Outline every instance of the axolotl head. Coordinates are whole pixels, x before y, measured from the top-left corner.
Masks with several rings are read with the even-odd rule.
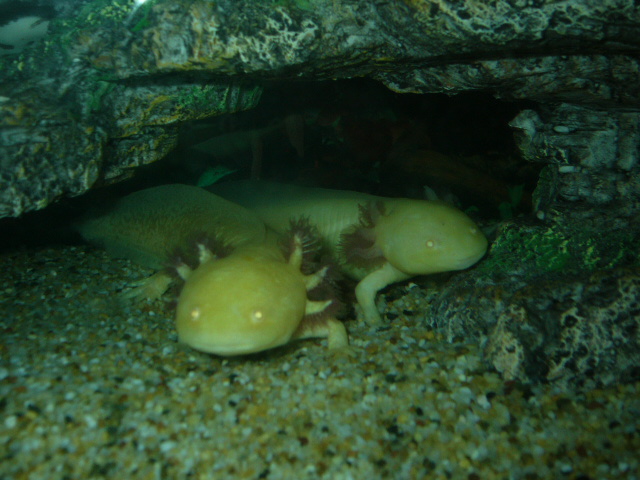
[[[388,211],[382,214],[375,222],[375,244],[387,261],[397,269],[409,275],[417,275],[465,269],[479,261],[484,256],[489,242],[479,228],[466,214],[454,207],[444,203],[438,202],[403,199],[386,206]]]
[[[197,350],[224,356],[239,355],[257,352],[285,344],[289,341],[305,314],[306,290],[300,274],[295,267],[280,259],[249,249],[243,249],[232,254],[228,257],[204,263],[189,275],[180,295],[177,308],[176,324],[179,340]]]

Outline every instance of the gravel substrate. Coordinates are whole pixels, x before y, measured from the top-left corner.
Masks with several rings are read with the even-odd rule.
[[[225,359],[196,352],[177,344],[172,318],[174,290],[158,301],[138,304],[122,299],[121,292],[151,272],[88,247],[59,247],[0,254],[0,414],[0,479],[319,479],[605,479],[640,479],[640,383],[577,394],[556,391],[551,387],[506,383],[482,363],[477,346],[446,343],[412,314],[411,291],[420,287],[407,283],[387,326],[373,329],[348,320],[351,345],[350,354],[330,354],[324,341],[301,342],[255,356]]]

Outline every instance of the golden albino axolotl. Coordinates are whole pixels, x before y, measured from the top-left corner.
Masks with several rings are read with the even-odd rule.
[[[318,228],[328,250],[337,258],[342,269],[359,282],[356,288],[356,297],[367,323],[380,324],[381,318],[375,303],[375,296],[379,290],[392,283],[418,275],[466,269],[481,259],[485,254],[488,243],[478,226],[465,214],[453,206],[441,202],[379,197],[357,192],[303,187],[259,181],[226,182],[208,187],[211,191],[251,209],[271,228],[282,232],[291,217],[305,216]]]
[[[315,273],[304,275],[301,270],[312,244],[313,228],[304,221],[292,222],[280,245],[276,234],[268,230],[260,219],[244,208],[197,187],[182,185],[166,185],[136,192],[123,198],[110,209],[98,215],[90,216],[78,224],[78,231],[90,242],[104,247],[113,254],[126,257],[153,268],[159,268],[173,260],[175,270],[186,280],[178,301],[176,325],[180,341],[198,350],[225,356],[252,353],[275,347],[299,338],[326,337],[330,348],[347,346],[346,328],[333,315],[335,301],[325,288],[325,298],[313,301],[308,298],[308,292],[317,288],[324,282],[327,268],[320,268]],[[135,295],[157,297],[169,286],[172,277],[166,272],[159,272],[135,291]],[[175,252],[181,248],[184,252],[196,237],[204,240],[197,242],[197,265],[191,265]]]

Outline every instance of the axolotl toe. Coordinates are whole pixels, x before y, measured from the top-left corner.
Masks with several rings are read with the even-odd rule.
[[[245,181],[214,185],[211,190],[256,212],[266,224],[278,232],[286,227],[289,218],[304,215],[318,228],[327,248],[338,260],[345,273],[358,280],[356,297],[367,323],[377,324],[382,321],[375,303],[375,296],[379,290],[390,284],[413,276],[465,269],[479,261],[487,250],[488,242],[478,226],[465,214],[453,206],[440,202],[379,197],[358,192],[301,187],[267,182]]]

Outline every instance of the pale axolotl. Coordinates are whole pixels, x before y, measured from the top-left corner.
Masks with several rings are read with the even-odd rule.
[[[193,242],[198,245],[198,266],[192,269],[178,254],[173,260],[177,273],[186,280],[178,301],[176,325],[180,341],[198,350],[225,356],[252,353],[282,345],[294,339],[317,337],[327,338],[330,349],[348,345],[345,327],[333,315],[334,298],[309,301],[307,293],[323,282],[328,268],[321,268],[313,274],[304,275],[301,270],[313,227],[302,221],[293,223],[285,237],[287,248],[280,247],[275,233],[271,232],[255,214],[242,207],[197,187],[182,185],[166,185],[136,192],[122,199],[110,210],[86,219],[78,225],[78,230],[88,241],[103,246],[116,255],[123,256],[153,268],[159,268],[169,263],[178,249],[184,251]],[[155,279],[136,292],[154,297],[162,293],[172,280],[167,272],[154,275]],[[195,238],[214,239],[208,241],[194,242]]]
[[[323,268],[313,274],[305,275],[301,274],[304,233],[294,228],[286,235],[291,239],[292,249],[288,252],[283,252],[271,243],[253,244],[239,248],[227,257],[216,259],[212,252],[202,248],[201,264],[194,270],[184,266],[177,268],[186,282],[179,297],[176,319],[176,326],[180,340],[198,350],[221,355],[236,355],[256,352],[282,345],[296,339],[319,337],[327,338],[329,349],[346,347],[348,343],[345,326],[331,315],[334,298],[314,302],[308,299],[307,293],[323,282],[327,269]]]
[[[359,281],[355,292],[365,320],[368,324],[378,324],[382,321],[374,300],[377,292],[389,284],[419,275],[466,269],[480,260],[487,250],[488,242],[478,226],[464,213],[451,205],[434,201],[388,198],[379,197],[358,192],[312,188],[258,181],[225,182],[208,188],[212,191],[252,210],[271,228],[282,232],[291,217],[306,216],[319,230],[329,251],[336,257],[344,272]]]

